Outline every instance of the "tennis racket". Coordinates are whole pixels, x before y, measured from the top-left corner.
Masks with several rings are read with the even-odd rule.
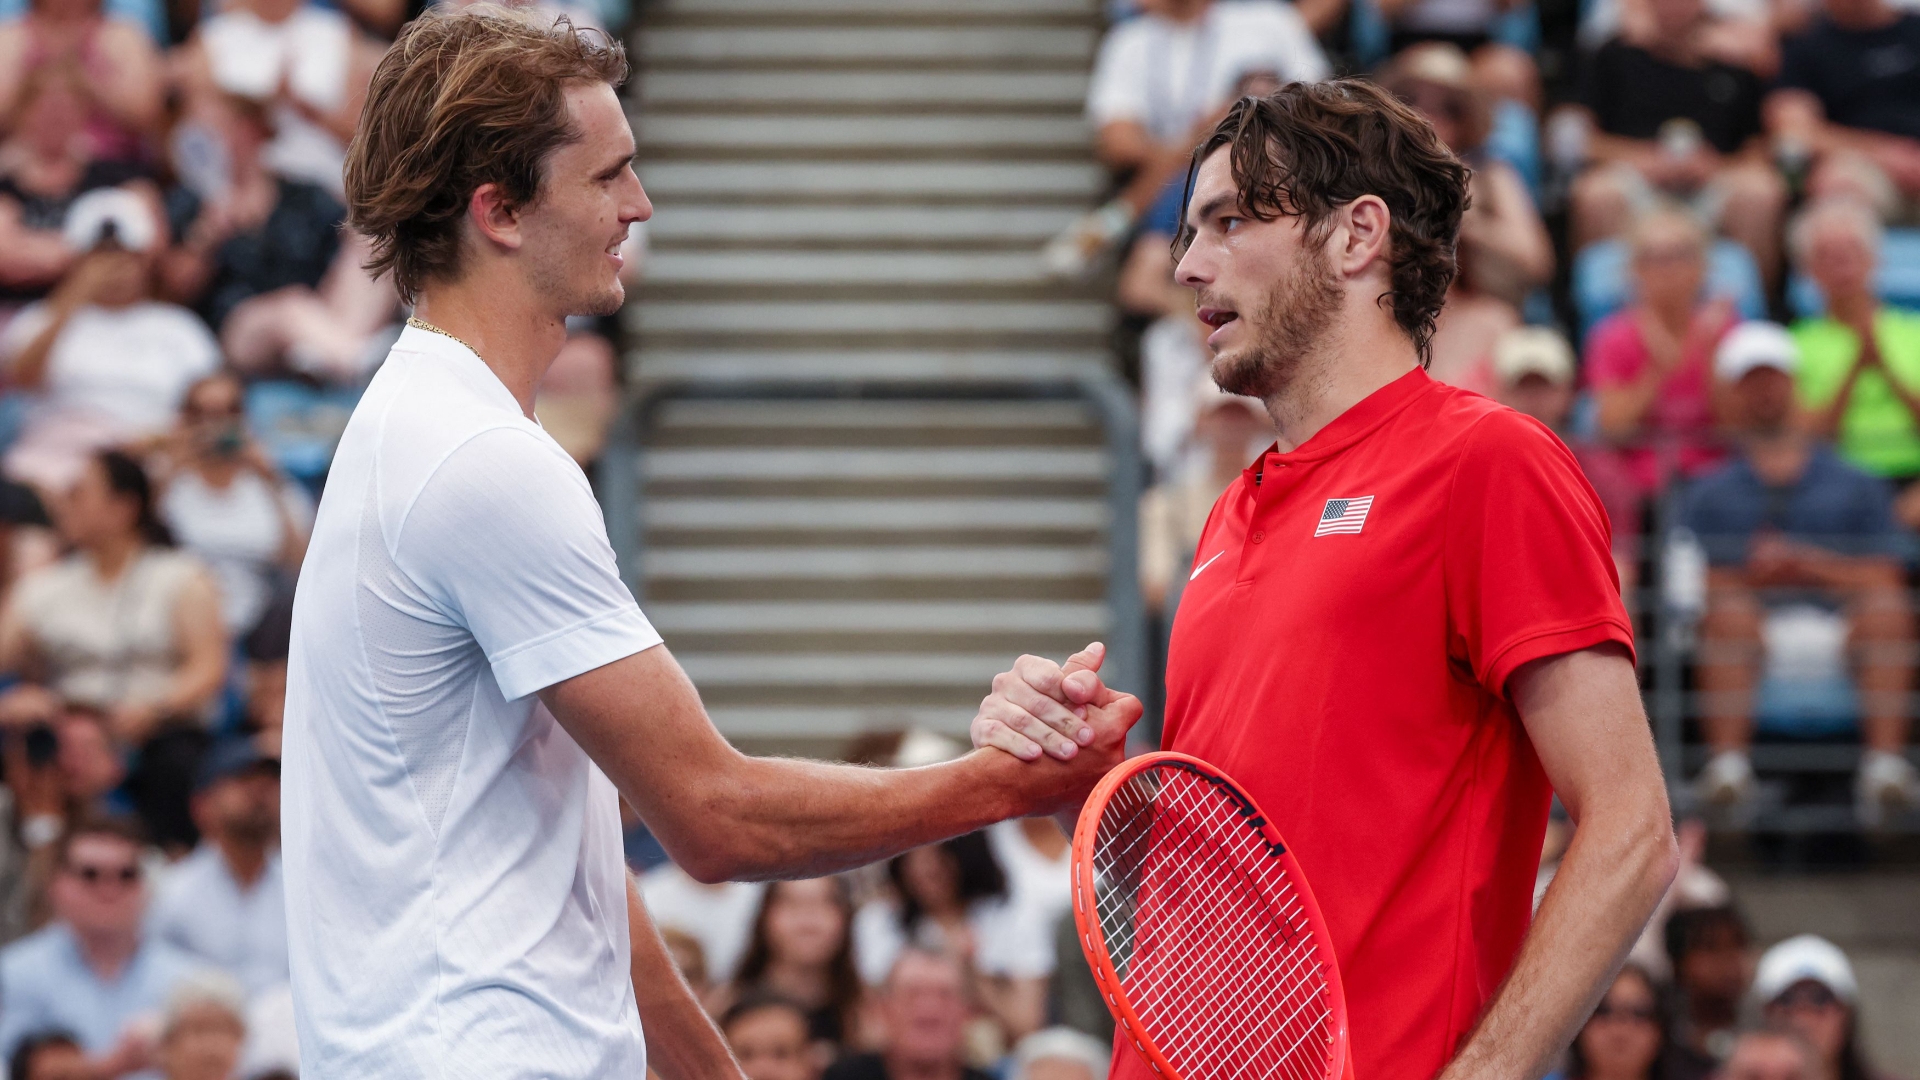
[[[1102,778],[1079,817],[1072,848],[1073,903],[1081,944],[1110,1009],[1126,1036],[1158,1073],[1173,1080],[1340,1080],[1349,1074],[1347,1014],[1339,973],[1323,918],[1297,863],[1274,826],[1236,783],[1208,763],[1186,755],[1161,751],[1129,759]]]

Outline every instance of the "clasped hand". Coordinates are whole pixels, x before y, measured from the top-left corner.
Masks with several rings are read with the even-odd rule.
[[[995,747],[1026,761],[1037,761],[1043,754],[1062,761],[1072,760],[1088,747],[1123,753],[1125,735],[1144,710],[1138,697],[1108,688],[1097,675],[1107,650],[1097,641],[1068,659],[1064,665],[1033,655],[1022,655],[1010,670],[996,676],[969,729],[974,747]]]

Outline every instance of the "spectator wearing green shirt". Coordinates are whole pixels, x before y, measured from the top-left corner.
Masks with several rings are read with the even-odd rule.
[[[1822,288],[1828,308],[1823,316],[1801,320],[1792,328],[1802,354],[1797,388],[1818,432],[1835,441],[1842,455],[1856,465],[1901,487],[1895,513],[1908,528],[1920,528],[1920,431],[1920,316],[1883,305],[1874,289],[1882,232],[1874,211],[1850,199],[1819,201],[1796,221],[1790,239],[1797,265]]]

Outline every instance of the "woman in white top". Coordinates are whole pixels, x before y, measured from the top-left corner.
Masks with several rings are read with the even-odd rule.
[[[164,455],[165,490],[159,502],[160,516],[180,546],[206,563],[219,585],[223,621],[228,633],[240,638],[254,629],[277,587],[290,585],[302,559],[313,514],[311,501],[277,469],[263,451],[249,439],[244,424],[244,390],[236,376],[223,372],[201,379],[189,388],[182,405],[180,423]]]
[[[902,948],[909,943],[954,957],[969,972],[976,1003],[998,1024],[1008,1044],[1039,1028],[1044,1021],[1046,980],[1054,965],[1050,933],[1026,920],[1011,901],[1007,879],[983,830],[914,850],[889,861],[888,874],[896,897],[865,903],[856,914],[854,926],[855,961],[863,979],[873,985],[883,982]]]
[[[60,533],[73,550],[69,556],[22,579],[0,613],[0,669],[21,674],[26,681],[5,695],[10,714],[21,715],[37,704],[50,717],[63,704],[98,711],[122,744],[141,746],[167,726],[200,727],[206,722],[227,675],[228,645],[220,621],[217,589],[198,561],[169,547],[166,531],[154,515],[149,482],[139,463],[120,451],[104,451],[91,460],[70,492],[52,507]]]

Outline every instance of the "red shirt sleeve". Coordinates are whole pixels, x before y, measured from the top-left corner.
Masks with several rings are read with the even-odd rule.
[[[1444,559],[1451,651],[1491,693],[1503,697],[1512,672],[1529,661],[1614,641],[1633,650],[1633,637],[1610,552],[1610,533],[1606,511],[1569,450],[1539,422],[1504,408],[1480,419],[1465,438],[1448,502]]]

